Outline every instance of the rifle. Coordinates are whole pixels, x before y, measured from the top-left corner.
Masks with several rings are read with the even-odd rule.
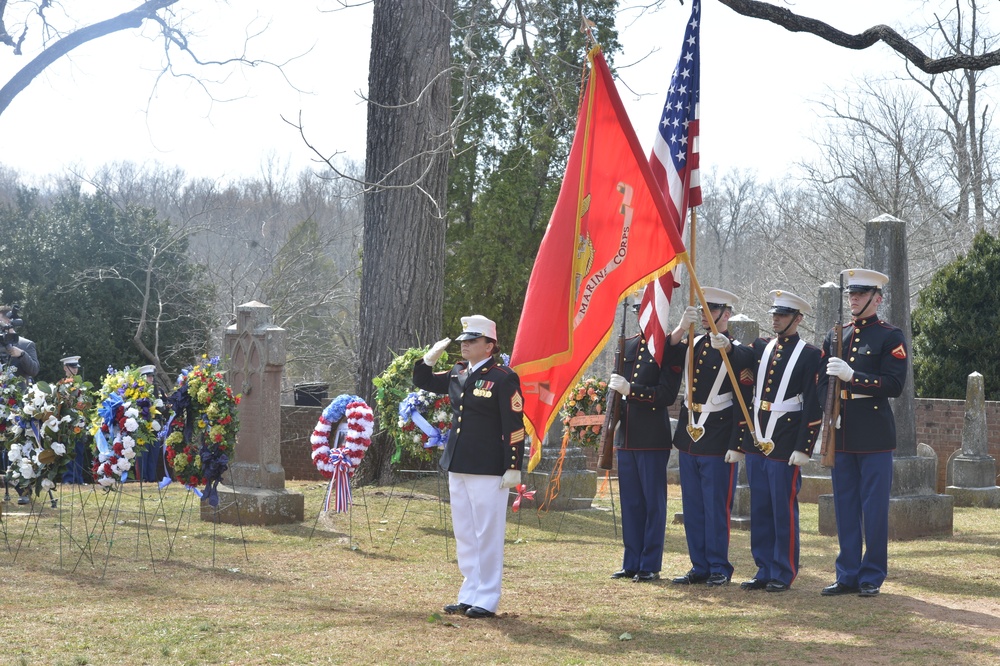
[[[835,465],[836,433],[840,410],[840,379],[834,376],[830,376],[825,403],[823,427],[823,437],[820,450],[822,467],[833,469]],[[838,358],[842,358],[843,346],[843,275],[840,275],[840,304],[838,314],[838,320],[833,329],[835,354]]]
[[[598,468],[610,471],[613,467],[613,457],[615,428],[620,418],[621,402],[621,394],[609,388],[607,395],[607,406],[601,432],[601,448],[598,460]],[[623,362],[628,301],[624,299],[623,304],[621,329],[614,364],[616,374],[621,374]]]

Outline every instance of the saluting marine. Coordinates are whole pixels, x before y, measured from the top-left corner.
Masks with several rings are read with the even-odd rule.
[[[751,551],[758,568],[756,576],[740,585],[745,590],[787,591],[799,570],[799,520],[798,493],[801,486],[800,467],[808,461],[816,441],[822,419],[816,386],[821,357],[820,350],[800,339],[797,330],[803,316],[812,309],[804,299],[788,291],[772,290],[772,327],[776,337],[756,340],[751,348],[733,346],[733,355],[738,358],[753,353],[758,359],[756,374],[753,416],[756,443],[742,443],[751,495]]]
[[[825,338],[823,350],[827,358],[819,382],[820,395],[826,395],[828,383],[834,377],[842,380],[839,422],[835,440],[835,465],[832,471],[833,492],[840,553],[836,561],[836,581],[822,590],[824,596],[851,594],[870,597],[878,594],[887,574],[888,525],[893,453],[896,447],[895,421],[888,398],[901,396],[907,373],[908,353],[903,331],[880,319],[877,310],[883,299],[882,289],[888,282],[888,276],[876,271],[856,268],[843,271],[853,320],[844,330],[842,359],[834,356],[833,330]]]
[[[446,372],[433,373],[433,367],[451,340],[446,338],[436,343],[424,357],[416,362],[413,372],[413,383],[424,390],[449,395],[453,411],[452,427],[439,465],[448,472],[450,499],[458,565],[464,579],[456,603],[443,607],[447,613],[460,613],[473,618],[494,617],[500,600],[508,490],[519,483],[524,449],[523,399],[517,374],[509,367],[498,364],[495,357],[499,352],[495,323],[480,314],[461,318],[463,331],[458,337],[463,359]]]

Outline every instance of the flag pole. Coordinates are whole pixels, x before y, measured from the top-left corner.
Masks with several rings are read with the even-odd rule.
[[[743,397],[729,357],[725,349],[720,350],[733,390],[747,423],[747,427],[755,444],[757,440],[752,418]],[[684,265],[688,268],[692,289],[697,295],[704,312],[710,312],[709,308],[701,287],[695,275],[691,259],[685,254],[683,258]],[[707,318],[712,334],[718,334],[718,330],[710,314]]]
[[[693,268],[696,262],[695,256],[696,246],[697,208],[693,206],[690,210],[689,239],[689,304],[693,305],[696,299],[695,284],[693,277]],[[693,396],[694,354],[693,346],[695,337],[695,325],[693,321],[689,326],[688,334],[687,361],[687,376],[686,387],[687,403],[689,410],[694,403]]]

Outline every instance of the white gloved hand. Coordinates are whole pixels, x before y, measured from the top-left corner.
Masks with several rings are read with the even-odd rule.
[[[687,306],[682,314],[679,326],[683,329],[688,329],[691,325],[695,325],[701,323],[701,315],[699,309],[694,306]]]
[[[505,472],[502,478],[500,488],[514,488],[521,483],[521,471],[512,469]]]
[[[622,376],[617,374],[611,374],[608,384],[609,388],[613,389],[624,397],[627,397],[631,391],[629,382]]]
[[[810,457],[806,454],[800,451],[794,451],[791,455],[788,463],[790,467],[791,466],[798,466],[800,467],[809,461]]]
[[[433,345],[431,348],[423,358],[423,362],[430,367],[433,367],[440,358],[451,340],[450,338],[444,338]]]
[[[724,333],[716,333],[714,334],[710,334],[710,338],[711,346],[715,349],[720,349],[718,350],[727,349],[730,345],[730,340]]]
[[[835,357],[829,357],[826,372],[828,376],[835,376],[845,382],[850,382],[854,375],[854,371],[847,362],[842,359]]]
[[[728,450],[725,455],[724,461],[727,463],[739,463],[743,462],[745,458],[745,454],[739,451],[733,450]]]

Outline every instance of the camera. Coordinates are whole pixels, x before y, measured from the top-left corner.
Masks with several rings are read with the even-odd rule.
[[[7,316],[9,323],[0,325],[0,332],[2,332],[2,336],[0,336],[0,343],[4,346],[15,345],[18,341],[19,337],[17,333],[14,329],[23,325],[23,320],[19,318],[19,305],[13,305],[10,312]]]

